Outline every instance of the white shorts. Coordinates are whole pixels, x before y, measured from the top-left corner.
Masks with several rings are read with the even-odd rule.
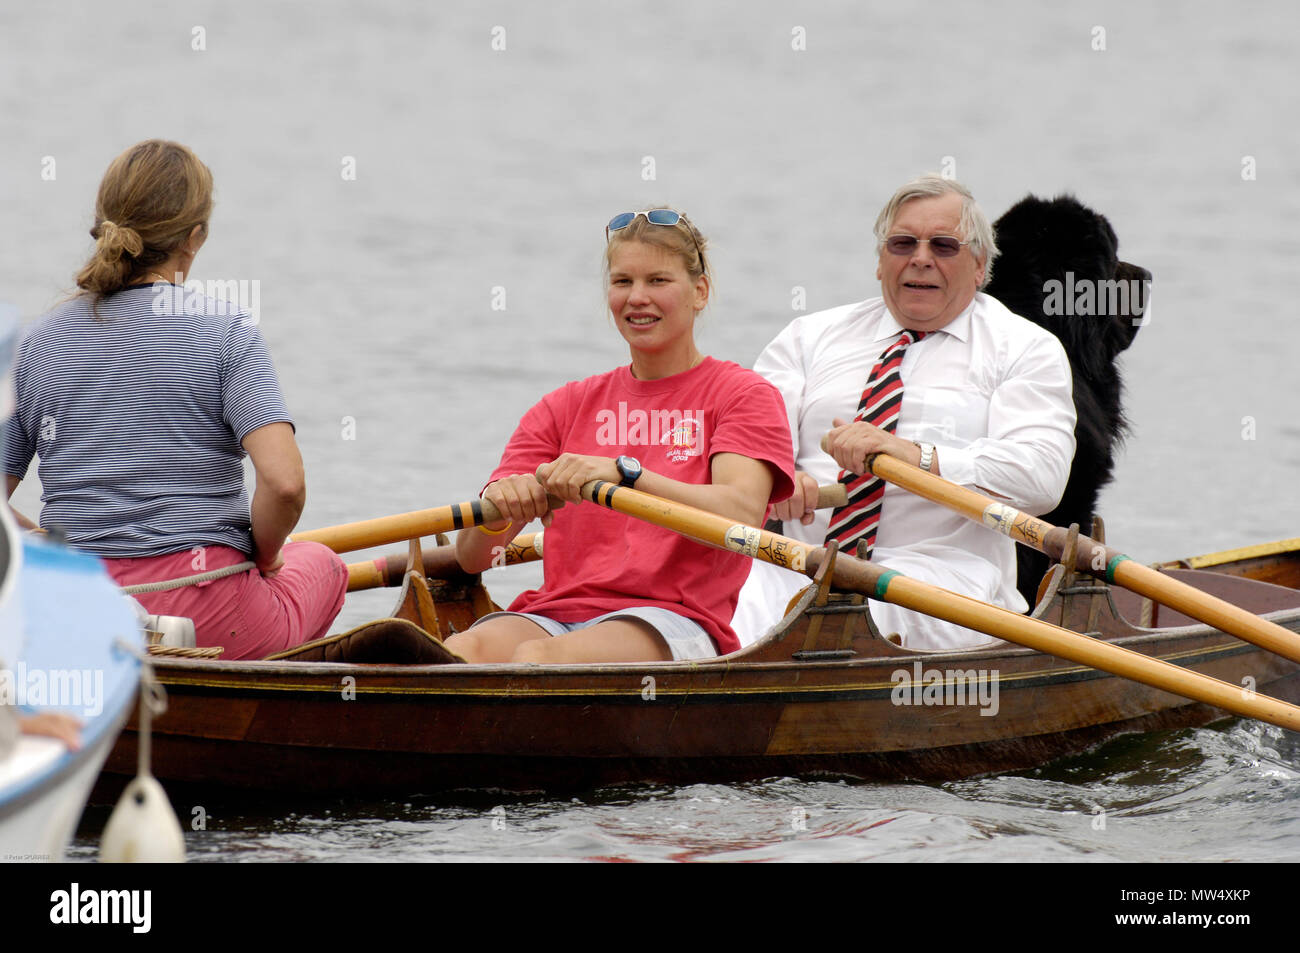
[[[558,621],[543,615],[531,613],[497,612],[483,616],[475,624],[499,616],[515,616],[529,619],[553,637],[586,628],[601,622],[621,618],[635,618],[645,622],[655,629],[669,647],[674,660],[712,658],[718,655],[716,644],[703,627],[696,622],[677,613],[660,607],[636,606],[609,612],[585,621],[570,623]]]
[[[731,624],[743,646],[753,644],[781,620],[790,599],[811,581],[805,577],[765,562],[755,561],[741,593]],[[1002,644],[1000,640],[937,618],[873,599],[870,604],[871,615],[882,635],[902,633],[904,648],[928,651],[957,651],[986,648]],[[878,566],[899,571],[904,575],[981,601],[997,604],[1001,582],[994,566],[988,565],[988,572],[981,577],[960,574],[950,565],[927,555],[898,550],[878,550]]]

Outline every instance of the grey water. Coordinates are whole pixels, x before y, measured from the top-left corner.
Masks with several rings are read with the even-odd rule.
[[[1288,41],[1300,23],[1294,7],[1261,3],[1066,4],[706,3],[254,3],[55,2],[0,6],[0,293],[32,319],[65,295],[86,253],[96,184],[111,158],[144,137],[189,143],[213,170],[218,191],[210,238],[191,278],[256,283],[259,323],[274,353],[306,462],[310,496],[302,526],[323,526],[475,496],[521,414],[546,391],[625,361],[627,349],[604,315],[600,272],[604,222],[615,212],[664,202],[689,212],[710,239],[717,291],[698,333],[704,351],[746,365],[794,315],[878,294],[870,227],[894,186],[922,171],[946,171],[969,184],[992,217],[1026,194],[1073,193],[1111,218],[1125,258],[1154,272],[1152,313],[1123,360],[1132,432],[1102,503],[1111,541],[1145,562],[1300,535],[1296,298],[1300,288],[1300,81]],[[528,859],[1250,860],[1300,858],[1300,791],[1295,738],[1234,720],[1207,728],[1118,740],[1078,758],[1019,774],[926,786],[781,779],[739,785],[617,788],[561,798],[480,795],[221,808],[186,839],[192,858],[218,861]],[[541,580],[537,567],[491,571],[488,584],[500,603]],[[339,628],[388,612],[391,593],[363,593],[348,601]],[[91,857],[101,814],[90,813],[73,855]],[[40,508],[34,477],[14,497],[19,510]]]

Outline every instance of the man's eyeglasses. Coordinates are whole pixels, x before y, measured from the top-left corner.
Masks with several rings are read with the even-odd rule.
[[[964,245],[968,245],[970,241],[961,241],[954,237],[946,236],[936,236],[929,239],[919,239],[913,236],[900,234],[887,237],[884,244],[887,250],[894,255],[907,256],[914,254],[919,244],[928,243],[931,251],[938,258],[950,258],[956,256]]]
[[[684,222],[685,216],[673,209],[653,209],[645,211],[619,213],[610,220],[606,228],[606,238],[608,243],[611,233],[628,227],[639,217],[644,216],[650,224],[668,227],[672,227]],[[695,244],[702,270],[707,271],[704,255],[694,230],[687,221],[685,228]]]

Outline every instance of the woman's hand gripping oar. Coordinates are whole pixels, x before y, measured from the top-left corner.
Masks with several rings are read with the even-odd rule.
[[[1232,712],[1294,730],[1300,730],[1300,708],[1142,654],[908,578],[846,554],[837,555],[832,583],[839,589],[856,592],[917,611],[1043,652]],[[705,544],[766,561],[813,577],[827,553],[824,549],[638,491],[595,480],[583,487],[583,496],[592,502],[668,529]]]
[[[402,552],[363,562],[349,564],[348,592],[400,585],[407,569],[408,553]],[[543,550],[543,532],[518,536],[507,545],[501,557],[501,565],[510,565],[542,559]],[[453,554],[441,549],[430,549],[423,553],[425,575],[434,578],[447,578],[462,571]],[[816,509],[843,506],[847,499],[844,485],[838,484],[818,486]],[[326,539],[339,538],[341,530],[351,534],[388,533],[386,528],[363,530],[355,529],[367,525],[359,523],[325,529],[295,537],[295,539],[312,538],[324,535]],[[427,510],[383,519],[401,521],[391,524],[395,531],[404,532],[408,524],[423,524],[432,517],[422,514],[439,514],[442,510]],[[488,522],[500,518],[490,502],[480,501],[483,505],[476,517],[471,508],[470,518]],[[462,503],[445,509],[472,507],[471,503]],[[382,521],[368,521],[372,526]],[[352,548],[368,548],[369,544]]]
[[[1300,635],[1139,563],[1117,551],[1081,534],[1077,542],[1076,569],[1140,594],[1220,630],[1300,663]],[[889,455],[878,453],[866,456],[866,467],[876,476],[950,509],[991,529],[1038,550],[1059,561],[1063,555],[1069,532],[982,494],[956,484]],[[827,439],[823,437],[822,448],[827,450]]]

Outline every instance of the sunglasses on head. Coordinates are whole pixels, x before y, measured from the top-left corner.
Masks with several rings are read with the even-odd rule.
[[[612,218],[607,225],[606,234],[607,240],[611,232],[620,230],[629,226],[639,217],[644,216],[650,224],[672,227],[682,221],[683,216],[675,210],[669,209],[653,209],[648,211],[626,212],[620,213]]]
[[[628,227],[639,217],[644,216],[649,223],[653,225],[672,227],[684,222],[685,216],[673,209],[652,209],[647,211],[627,212],[619,213],[610,220],[606,228],[606,238],[608,243],[611,233]],[[701,267],[707,271],[702,250],[693,228],[687,223],[685,227],[695,244]]]
[[[925,243],[929,244],[931,252],[938,258],[950,258],[956,256],[964,245],[968,245],[970,241],[961,241],[954,237],[946,236],[936,236],[929,239],[919,239],[913,236],[900,234],[889,236],[884,243],[887,250],[894,255],[907,256],[914,254],[919,244]]]

